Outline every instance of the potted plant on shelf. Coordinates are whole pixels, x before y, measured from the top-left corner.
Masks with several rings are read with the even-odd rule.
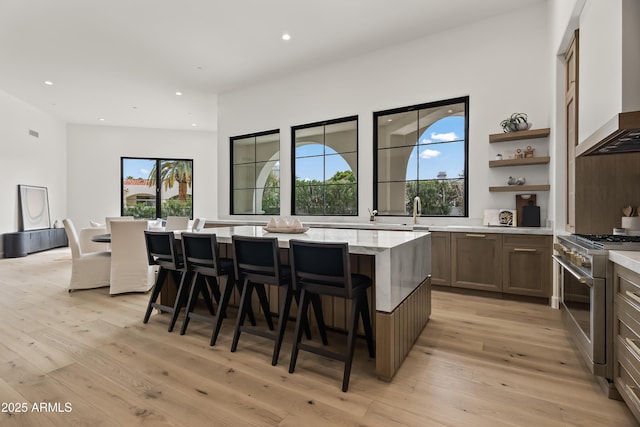
[[[500,124],[504,132],[513,132],[527,130],[531,127],[531,123],[528,122],[528,117],[526,113],[513,113],[510,117],[502,121]]]

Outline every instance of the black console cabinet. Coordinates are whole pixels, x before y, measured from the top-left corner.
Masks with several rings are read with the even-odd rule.
[[[8,233],[3,235],[4,241],[4,257],[8,258],[23,257],[30,253],[42,251],[54,248],[68,246],[68,240],[64,228],[52,228],[47,229]]]

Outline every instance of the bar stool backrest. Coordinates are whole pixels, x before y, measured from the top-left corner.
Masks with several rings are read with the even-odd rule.
[[[144,230],[149,265],[158,265],[161,267],[171,270],[177,270],[182,267],[182,263],[176,247],[176,241],[174,233],[171,231],[154,231]]]
[[[218,276],[222,274],[217,238],[215,234],[207,234],[187,232],[181,233],[182,246],[185,263],[188,270],[195,271],[210,276]]]
[[[254,283],[281,284],[281,264],[277,238],[236,236],[234,234],[232,241],[235,275],[240,280],[248,279]]]
[[[296,290],[303,286],[308,287],[315,292],[322,293],[327,293],[348,298],[352,297],[352,285],[348,243],[322,243],[297,240],[290,240],[290,253],[289,260],[292,271],[292,279],[293,285]]]

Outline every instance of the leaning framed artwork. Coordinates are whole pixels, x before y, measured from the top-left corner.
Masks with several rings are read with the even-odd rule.
[[[33,186],[27,185],[19,185],[19,200],[22,224],[22,231],[51,228],[48,198],[48,192],[46,187]]]

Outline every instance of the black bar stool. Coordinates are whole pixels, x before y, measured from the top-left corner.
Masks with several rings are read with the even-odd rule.
[[[258,237],[232,236],[232,242],[235,273],[238,280],[243,282],[241,299],[232,342],[231,351],[236,351],[241,332],[244,332],[275,340],[272,360],[272,365],[276,366],[277,363],[285,331],[292,299],[296,295],[291,285],[291,275],[290,268],[281,264],[277,238]],[[274,330],[271,314],[264,284],[284,287],[284,297],[280,305],[278,325],[275,332],[271,333],[255,328],[244,326],[244,318],[250,311],[253,291],[255,290],[260,304],[264,313],[270,331]],[[315,313],[324,342],[326,342],[326,333],[321,311]],[[308,325],[305,330],[310,337]]]
[[[190,320],[192,318],[214,324],[210,345],[215,345],[223,320],[226,316],[226,311],[233,288],[235,283],[240,293],[242,289],[235,279],[233,260],[225,258],[220,258],[216,234],[209,234],[185,232],[181,233],[182,247],[185,264],[188,271],[194,273],[188,298],[186,313],[180,333],[181,335],[185,334]],[[206,302],[209,292],[213,293],[218,303],[218,307],[213,317],[198,314],[193,311],[199,294],[202,294]],[[227,276],[223,291],[220,292],[218,277]],[[255,326],[255,319],[251,311],[248,316]]]
[[[368,350],[370,357],[375,357],[375,352],[367,294],[367,290],[372,284],[371,278],[360,274],[352,274],[350,265],[348,243],[319,243],[296,240],[290,240],[290,252],[289,261],[292,272],[292,283],[295,290],[300,291],[301,302],[299,306],[295,329],[295,336],[290,363],[289,372],[294,373],[299,349],[341,361],[345,363],[343,376],[342,391],[346,392],[348,388],[359,318],[362,319]],[[319,347],[302,343],[302,331],[308,321],[307,314],[310,298],[314,295],[328,295],[352,300],[350,318],[347,327],[348,336],[345,353],[332,352]]]
[[[159,265],[159,270],[149,300],[144,318],[143,323],[147,323],[150,317],[153,308],[172,314],[168,329],[169,333],[173,330],[181,308],[184,304],[186,298],[187,288],[185,284],[190,276],[185,267],[182,257],[179,252],[175,237],[173,231],[144,231],[149,265]],[[167,280],[167,274],[171,272],[178,287],[176,298],[173,307],[156,302],[159,295]]]

